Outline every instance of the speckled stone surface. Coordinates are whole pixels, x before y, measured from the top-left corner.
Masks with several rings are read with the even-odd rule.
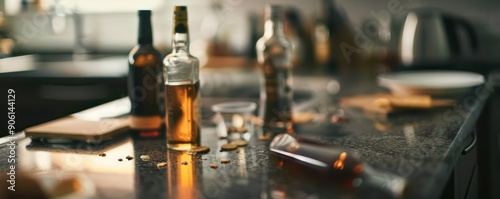
[[[350,189],[344,189],[329,185],[322,185],[290,175],[273,164],[270,158],[269,144],[270,140],[260,141],[254,136],[247,146],[233,151],[220,151],[220,146],[228,141],[217,138],[215,128],[207,126],[202,129],[202,145],[210,146],[211,150],[208,154],[189,155],[184,152],[170,151],[166,149],[164,139],[139,139],[128,137],[103,147],[95,147],[81,146],[68,149],[54,149],[41,145],[31,144],[28,138],[17,142],[17,156],[16,171],[36,174],[53,174],[54,179],[66,175],[77,174],[86,176],[96,187],[95,198],[392,198],[384,190],[384,185],[372,187],[366,186]],[[342,125],[334,125],[327,123],[314,123],[296,127],[296,136],[301,136],[336,147],[349,149],[359,154],[364,164],[381,173],[387,173],[407,179],[409,190],[405,198],[438,198],[463,150],[472,142],[474,126],[483,105],[482,101],[477,100],[468,104],[461,102],[455,107],[429,113],[402,114],[381,122],[356,110],[346,108],[345,112],[351,121]],[[4,160],[0,162],[0,170],[5,170],[11,165]],[[151,157],[151,161],[142,161],[139,157],[146,154]],[[0,154],[8,154],[8,147],[1,146]],[[166,167],[157,168],[158,162],[166,162]],[[220,159],[228,159],[232,162],[226,164],[220,163]],[[129,154],[135,158],[129,161],[124,158]],[[218,164],[218,169],[211,168],[209,164]],[[106,153],[106,157],[99,157],[98,153]],[[122,163],[116,160],[123,157]]]

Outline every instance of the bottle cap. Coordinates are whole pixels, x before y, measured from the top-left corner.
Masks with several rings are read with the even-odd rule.
[[[266,19],[277,20],[281,20],[283,13],[283,7],[278,5],[268,4],[266,4],[265,9],[265,15]]]
[[[187,7],[185,6],[175,6],[174,11],[174,31],[177,33],[187,33],[188,31],[188,26],[187,22],[188,20],[187,11]]]

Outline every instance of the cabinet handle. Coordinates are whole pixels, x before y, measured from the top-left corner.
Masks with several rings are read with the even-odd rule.
[[[477,134],[475,130],[473,133],[474,135],[473,142],[467,147],[462,151],[463,156],[464,155],[470,151],[475,147],[477,140]]]

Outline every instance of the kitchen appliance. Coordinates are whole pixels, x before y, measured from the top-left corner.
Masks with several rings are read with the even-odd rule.
[[[404,67],[432,65],[435,66],[446,63],[456,58],[465,58],[474,54],[477,50],[477,37],[473,27],[469,22],[462,18],[448,14],[437,9],[425,8],[421,8],[409,11],[403,23],[399,45],[400,52],[399,57],[401,62]]]

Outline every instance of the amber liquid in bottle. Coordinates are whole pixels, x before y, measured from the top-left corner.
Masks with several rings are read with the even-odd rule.
[[[184,148],[188,149],[193,145],[195,145],[200,142],[200,138],[199,133],[200,133],[198,108],[199,90],[199,81],[193,84],[190,82],[175,82],[165,85],[165,104],[168,111],[166,114],[167,128],[167,137],[169,137],[168,144],[172,148],[182,149]]]
[[[172,150],[185,151],[200,145],[199,108],[198,104],[200,99],[199,88],[199,60],[189,53],[189,31],[187,22],[188,18],[187,11],[187,7],[183,6],[176,6],[174,10],[174,32],[172,38],[173,52],[166,56],[163,62],[164,66],[165,103],[167,131],[166,135],[167,143],[167,147]]]
[[[196,156],[190,155],[186,153],[172,152],[167,152],[167,165],[168,165],[166,169],[167,173],[167,195],[160,198],[176,198],[183,199],[198,198],[202,198],[200,194],[203,193],[198,191],[202,186],[197,179],[198,175],[203,175],[202,169],[197,170],[197,160]],[[183,162],[188,162],[188,164],[183,164]]]

